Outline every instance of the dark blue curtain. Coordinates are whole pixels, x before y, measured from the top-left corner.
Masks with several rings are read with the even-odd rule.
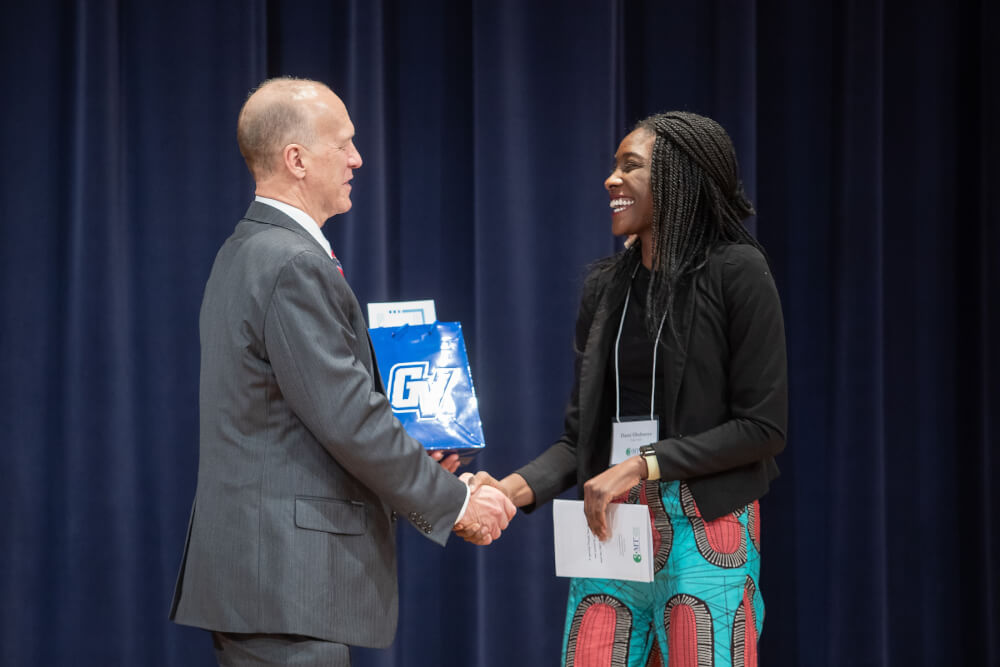
[[[0,502],[8,518],[0,535],[0,662],[4,665],[211,665],[207,635],[166,621],[197,470],[197,308],[212,259],[251,199],[252,184],[235,146],[235,117],[247,91],[266,76],[289,74],[325,80],[346,100],[365,162],[355,177],[354,210],[324,227],[361,301],[436,298],[440,318],[464,322],[488,445],[477,464],[502,476],[557,438],[571,378],[571,334],[584,266],[616,249],[602,184],[618,140],[636,120],[659,109],[682,108],[714,116],[732,133],[758,217],[750,224],[769,251],[785,307],[791,378],[791,426],[780,478],[762,504],[764,552],[762,586],[768,610],[760,651],[764,665],[1000,665],[1000,425],[1000,229],[994,195],[999,178],[1000,8],[991,1],[679,1],[246,1],[104,2],[37,0],[5,8],[0,26],[1,144],[8,152],[0,164]],[[519,517],[497,545],[479,549],[454,540],[443,550],[400,528],[401,619],[392,649],[357,651],[355,664],[384,667],[557,665],[567,583],[553,575],[551,512]]]

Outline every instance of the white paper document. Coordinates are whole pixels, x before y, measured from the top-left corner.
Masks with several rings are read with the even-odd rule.
[[[608,505],[609,523],[613,535],[608,542],[601,542],[588,527],[582,501],[553,500],[554,544],[557,576],[618,579],[645,582],[653,581],[652,535],[649,511],[646,505],[613,503]]]
[[[417,301],[369,303],[368,308],[369,328],[396,327],[407,325],[429,324],[437,321],[434,300],[419,300]]]

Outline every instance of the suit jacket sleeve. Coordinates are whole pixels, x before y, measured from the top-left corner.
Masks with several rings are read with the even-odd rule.
[[[730,419],[702,433],[686,434],[654,444],[662,479],[687,479],[732,469],[774,456],[784,448],[787,423],[787,374],[784,326],[778,293],[766,261],[761,253],[750,245],[733,245],[727,250],[722,267],[722,281],[729,350],[728,392]]]
[[[292,258],[279,273],[265,316],[265,346],[281,392],[298,417],[343,468],[379,495],[382,500],[405,517],[419,516],[430,539],[444,545],[467,495],[465,485],[431,459],[421,445],[407,434],[393,414],[385,396],[375,388],[371,371],[355,352],[369,343],[357,337],[367,334],[352,327],[347,307],[357,303],[346,282],[325,257],[305,251]]]

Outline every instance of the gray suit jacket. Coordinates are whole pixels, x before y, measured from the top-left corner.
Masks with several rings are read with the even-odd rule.
[[[351,289],[323,248],[297,223],[270,206],[255,202],[220,250],[207,283],[201,313],[200,457],[196,495],[170,616],[175,622],[220,631],[300,634],[351,645],[384,646],[393,640],[398,610],[394,534],[396,512],[406,517],[432,540],[444,545],[465,499],[465,485],[437,465],[395,419],[381,390],[361,309]]]

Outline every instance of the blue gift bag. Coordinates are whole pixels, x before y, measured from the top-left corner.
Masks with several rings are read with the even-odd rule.
[[[402,423],[409,434],[430,450],[458,451],[463,462],[467,462],[485,446],[480,417],[460,322],[435,322],[431,324],[370,329],[370,334],[379,370],[394,414]]]

